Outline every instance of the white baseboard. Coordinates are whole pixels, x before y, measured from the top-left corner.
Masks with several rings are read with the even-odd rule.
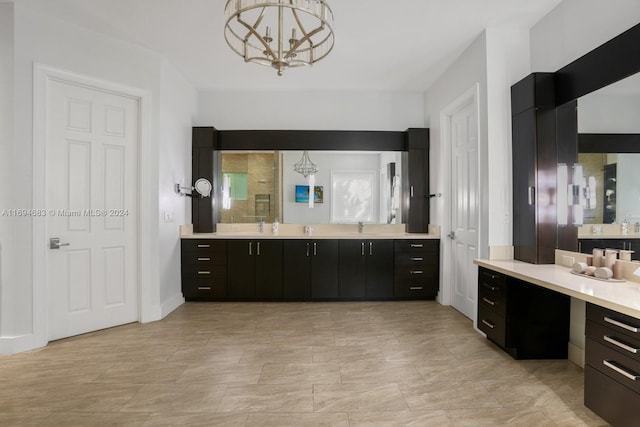
[[[186,302],[181,292],[177,292],[174,296],[170,298],[161,305],[161,318],[165,317],[176,309],[180,306]]]
[[[34,334],[26,335],[11,337],[0,337],[0,355],[10,355],[32,350],[46,346],[47,342],[41,339]]]
[[[584,349],[579,347],[572,343],[568,343],[568,360],[584,369],[585,361],[585,353]]]

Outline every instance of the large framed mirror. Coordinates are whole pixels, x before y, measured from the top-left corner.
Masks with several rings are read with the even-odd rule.
[[[558,117],[557,127],[558,133],[571,129],[577,129],[578,158],[585,166],[586,175],[596,177],[596,203],[593,209],[585,211],[585,227],[597,226],[613,222],[640,221],[640,205],[636,203],[639,195],[637,189],[640,176],[635,173],[638,169],[640,148],[640,81],[640,56],[637,51],[640,40],[640,24],[631,28],[555,73],[556,112],[565,106],[577,102],[577,124],[575,116]],[[579,245],[579,236],[577,232],[573,241],[558,244],[560,249],[588,251],[585,247]]]

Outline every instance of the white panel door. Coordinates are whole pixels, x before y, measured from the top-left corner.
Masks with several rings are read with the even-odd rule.
[[[478,166],[478,147],[477,114],[475,101],[471,100],[466,105],[451,115],[450,125],[451,153],[452,216],[451,220],[452,232],[449,236],[452,240],[451,264],[452,283],[451,302],[453,307],[469,318],[473,319],[477,296],[477,268],[472,262],[478,255],[479,203],[478,196],[479,177]]]
[[[46,181],[47,233],[50,238],[59,238],[62,246],[47,251],[46,265],[49,296],[49,339],[52,340],[137,321],[138,316],[137,257],[137,166],[139,100],[59,81],[50,81],[47,94]]]

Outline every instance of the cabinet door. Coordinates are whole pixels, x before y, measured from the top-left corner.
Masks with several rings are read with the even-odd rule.
[[[257,298],[280,299],[283,295],[283,242],[280,240],[263,240],[255,242],[255,290]]]
[[[339,240],[339,294],[340,298],[364,298],[366,295],[366,241],[362,240]]]
[[[323,239],[317,240],[311,242],[311,298],[328,298],[333,299],[339,297],[339,247],[338,240]]]
[[[513,148],[512,152],[513,158],[513,232],[514,254],[515,259],[531,263],[537,263],[536,204],[536,185],[535,181],[536,159],[536,114],[535,109],[530,109],[513,117]]]
[[[255,260],[254,255],[256,248],[256,243],[248,240],[229,240],[227,248],[228,252],[228,284],[229,296],[233,298],[253,298],[256,296],[255,287]]]
[[[366,296],[372,298],[389,298],[393,297],[394,285],[394,240],[370,240],[366,242],[365,252],[367,256],[366,279]]]
[[[283,297],[286,299],[309,299],[311,296],[311,256],[312,242],[305,240],[284,240],[283,251],[284,256],[283,263]]]

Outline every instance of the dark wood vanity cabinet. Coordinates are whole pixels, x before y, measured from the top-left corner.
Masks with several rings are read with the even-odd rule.
[[[264,240],[228,240],[228,293],[231,298],[281,299],[283,294],[283,240],[266,239]]]
[[[394,247],[393,240],[376,239],[372,240],[339,240],[339,294],[340,298],[356,299],[361,298],[393,298],[393,293],[394,275],[393,277],[394,265],[393,259]]]
[[[439,240],[409,240],[396,240],[394,246],[394,296],[401,298],[435,298],[439,290],[439,264],[440,244]]]
[[[197,239],[183,239],[181,243],[182,287],[184,297],[189,300],[205,300],[223,298],[227,296],[227,242],[223,240]]]
[[[586,314],[585,371],[584,399],[585,405],[614,426],[638,426],[638,408],[640,408],[640,320],[593,304],[588,303]]]
[[[182,290],[186,300],[249,300],[253,301],[272,300],[354,300],[433,299],[439,291],[439,240],[369,239],[182,239]]]
[[[484,268],[479,268],[478,279],[478,328],[486,334],[488,338],[516,359],[566,359],[568,350],[570,301],[569,297],[536,285]]]
[[[338,277],[339,251],[339,245],[338,240],[330,239],[302,240],[292,239],[284,241],[283,293],[283,298],[291,300],[326,299],[335,299],[339,297]]]

